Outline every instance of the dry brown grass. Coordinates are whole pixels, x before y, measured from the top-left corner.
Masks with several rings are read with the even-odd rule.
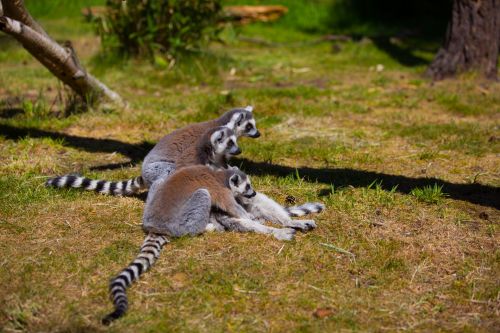
[[[129,110],[93,111],[60,119],[37,113],[0,118],[0,201],[0,330],[7,332],[88,332],[95,331],[138,332],[178,331],[189,332],[239,331],[304,332],[353,331],[498,332],[500,311],[499,190],[498,99],[500,88],[468,77],[432,85],[420,78],[418,70],[403,67],[370,45],[348,44],[339,54],[331,55],[328,46],[320,45],[305,49],[268,49],[240,43],[231,46],[232,63],[214,70],[207,63],[202,79],[193,79],[199,72],[165,72],[146,63],[133,61],[124,67],[113,67],[102,74],[103,80],[122,93],[131,104]],[[175,240],[166,246],[156,266],[129,290],[130,308],[128,315],[107,329],[98,322],[111,308],[106,282],[134,257],[143,238],[140,226],[143,204],[139,198],[114,198],[71,190],[49,190],[42,187],[46,176],[76,171],[98,178],[123,179],[139,174],[140,164],[126,165],[131,160],[139,161],[144,141],[154,142],[165,133],[197,119],[206,119],[231,106],[253,103],[263,138],[241,141],[245,159],[263,164],[244,163],[257,189],[282,202],[291,194],[300,202],[322,200],[328,209],[315,218],[319,228],[285,244],[263,235],[227,233]],[[51,102],[52,95],[45,93],[47,86],[58,88],[52,78],[16,48],[7,49],[11,57],[0,61],[1,100],[14,95],[35,103],[40,97],[24,93],[42,91],[42,97]],[[409,190],[436,182],[444,185],[442,192],[449,194],[434,205],[419,201]],[[74,43],[86,60],[96,49],[88,49],[89,35]],[[321,244],[330,244],[354,253],[355,259]],[[367,68],[382,61],[387,69],[380,74]],[[124,163],[124,168],[95,170],[91,167]],[[63,132],[65,140],[56,139]]]

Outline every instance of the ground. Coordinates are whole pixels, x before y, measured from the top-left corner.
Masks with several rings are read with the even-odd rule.
[[[377,38],[338,43],[314,43],[321,35],[291,29],[285,24],[259,24],[224,31],[225,44],[212,44],[206,54],[177,63],[173,68],[140,60],[111,61],[99,56],[99,41],[88,24],[76,14],[71,17],[40,15],[42,24],[57,39],[71,38],[81,59],[93,73],[129,101],[128,110],[108,108],[80,113],[65,112],[68,101],[63,87],[23,49],[4,35],[0,36],[0,248],[0,331],[215,332],[251,332],[406,331],[485,332],[498,331],[500,306],[500,162],[500,86],[469,75],[434,84],[421,76],[437,48],[406,48],[397,37],[388,41],[399,53],[380,47]],[[129,290],[129,314],[106,329],[99,320],[112,309],[107,287],[109,279],[134,258],[144,236],[140,228],[144,197],[110,197],[74,190],[57,190],[44,188],[46,177],[75,172],[102,179],[125,179],[139,175],[141,159],[160,137],[191,122],[209,119],[234,106],[254,105],[256,121],[263,135],[257,140],[241,139],[242,157],[234,162],[250,174],[255,188],[282,203],[291,195],[297,202],[320,201],[326,204],[326,211],[314,217],[319,227],[286,243],[259,234],[217,233],[175,240],[164,248],[157,265]],[[256,39],[273,43],[257,44]]]

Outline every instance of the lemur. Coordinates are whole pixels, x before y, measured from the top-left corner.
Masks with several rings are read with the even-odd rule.
[[[177,130],[163,137],[159,141],[146,156],[143,162],[141,176],[136,177],[128,180],[118,182],[102,180],[94,180],[84,177],[73,175],[68,175],[52,178],[46,181],[46,186],[83,188],[84,189],[98,192],[102,194],[119,195],[128,195],[136,193],[141,190],[149,188],[153,182],[159,178],[172,173],[177,167],[177,159],[187,151],[189,151],[206,131],[216,127],[225,126],[234,131],[236,137],[244,136],[254,138],[258,138],[260,134],[256,127],[255,120],[253,116],[253,107],[249,106],[243,108],[235,108],[225,113],[218,118],[213,120],[192,124]]]
[[[249,177],[238,169],[234,168],[215,170],[202,164],[179,169],[169,177],[165,177],[155,182],[150,188],[143,216],[143,229],[147,235],[142,245],[138,256],[110,282],[109,288],[115,310],[102,319],[102,323],[107,325],[124,315],[128,307],[126,290],[141,274],[149,269],[157,259],[162,248],[168,241],[166,237],[196,236],[212,229],[212,222],[220,224],[228,230],[243,232],[253,231],[259,233],[271,234],[279,240],[291,240],[295,232],[292,228],[279,229],[266,226],[254,220],[236,200],[251,199],[257,195],[251,185]],[[314,221],[310,220],[306,229],[315,227]]]
[[[228,135],[223,142],[216,141],[211,142],[207,136],[203,137],[207,130],[214,129],[216,124],[225,124],[230,128],[234,128],[235,137],[244,136],[255,138],[260,137],[260,132],[256,129],[251,106],[230,110],[217,119],[191,125],[177,130],[163,137],[148,154],[143,163],[141,176],[126,181],[116,182],[101,180],[94,180],[74,175],[69,175],[48,179],[46,186],[83,188],[105,194],[113,194],[118,195],[134,193],[143,188],[149,188],[154,181],[163,176],[168,176],[177,168],[192,164],[205,164],[205,161],[193,159],[199,153],[200,147],[206,147],[201,149],[209,149],[211,143],[213,151],[211,166],[226,168],[228,155],[235,155],[238,150],[235,138],[228,141]],[[323,208],[320,204],[307,203],[303,205],[284,209],[291,216],[302,216],[307,214],[320,212]],[[237,150],[232,153],[223,152],[228,144],[234,144]],[[283,212],[283,208],[275,203],[276,212]],[[256,198],[261,198],[260,193]]]
[[[230,156],[242,153],[237,144],[236,136],[233,130],[224,126],[210,128],[200,135],[197,140],[183,150],[182,154],[176,156],[176,159],[171,163],[179,167],[199,164],[206,165],[210,165],[216,168],[220,167],[227,168],[227,161]],[[92,180],[85,178],[71,175],[53,178],[46,183],[50,185],[58,187],[68,186],[73,187],[83,187],[89,190],[94,190],[101,193],[113,193],[119,191],[126,190],[130,185],[131,180],[120,182],[112,182],[101,180]],[[163,177],[168,177],[173,170],[170,172],[166,172],[162,175],[158,173],[158,178]]]

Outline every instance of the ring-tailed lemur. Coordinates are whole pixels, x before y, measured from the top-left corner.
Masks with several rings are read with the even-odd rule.
[[[182,153],[177,155],[170,172],[166,172],[163,167],[155,168],[158,164],[166,165],[167,162],[153,162],[149,163],[150,167],[142,174],[148,174],[150,179],[156,179],[162,176],[167,176],[174,171],[174,166],[177,168],[184,166],[195,164],[209,164],[215,167],[227,168],[227,159],[232,155],[236,155],[241,152],[237,146],[236,137],[222,127],[210,128],[193,143],[181,151]],[[48,180],[46,185],[58,187],[80,187],[102,193],[132,193],[144,186],[141,182],[143,178],[139,177],[121,182],[111,182],[103,180],[94,180],[73,175],[58,177]],[[256,200],[258,199],[268,198],[264,195],[259,193],[253,201],[247,201],[246,206],[255,211],[257,206],[262,204],[262,210],[266,211],[266,215],[260,215],[260,219],[276,220],[273,218],[269,218],[273,212],[283,215],[284,210],[291,216],[302,216],[308,214],[320,212],[323,208],[321,204],[307,203],[303,205],[288,208],[284,208],[276,203],[268,207],[264,207],[266,200]],[[230,123],[236,122],[236,128],[241,127],[238,124],[246,118],[236,111],[242,109],[235,109],[225,114]],[[256,131],[258,137],[260,135],[255,127],[255,120],[249,119],[250,123],[244,127],[247,131],[244,135],[256,135],[251,131]],[[170,146],[165,140],[170,136],[166,136],[162,144],[157,144],[164,148]],[[218,130],[220,130],[219,135],[211,135]],[[194,138],[198,136],[191,133],[190,138]],[[177,131],[182,134],[184,129]],[[247,109],[247,115],[251,112]],[[281,219],[285,222],[285,217]],[[151,172],[155,175],[150,176]]]
[[[252,231],[260,233],[271,234],[279,240],[291,240],[295,232],[292,228],[279,229],[266,226],[258,222],[239,205],[236,199],[256,197],[256,195],[246,174],[235,168],[216,170],[206,166],[198,165],[179,169],[171,176],[158,180],[152,185],[147,199],[143,217],[143,228],[147,235],[139,254],[134,261],[111,280],[109,288],[115,310],[106,316],[102,321],[106,325],[124,315],[128,307],[126,289],[155,263],[164,244],[168,242],[166,236],[173,237],[178,237],[186,235],[198,235],[210,230],[213,226],[211,222],[220,223],[227,229],[243,232]],[[311,228],[315,226],[312,220]]]
[[[190,146],[185,149],[181,155],[178,155],[173,163],[179,167],[199,164],[206,165],[210,165],[216,168],[223,167],[227,167],[227,160],[232,156],[242,153],[238,146],[235,133],[228,127],[222,126],[208,129]],[[89,190],[94,190],[101,193],[112,193],[121,192],[140,187],[136,182],[140,182],[142,178],[140,177],[121,182],[112,182],[101,180],[93,180],[71,175],[53,178],[46,183],[49,185],[59,187],[83,187]],[[158,171],[158,177],[167,177],[170,173]],[[154,171],[153,167],[150,171]]]
[[[82,188],[86,190],[96,191],[102,194],[119,195],[129,195],[150,187],[152,183],[160,177],[171,174],[177,167],[176,162],[181,155],[187,150],[191,150],[193,146],[206,131],[213,128],[223,126],[228,127],[234,131],[237,137],[244,136],[254,138],[258,138],[260,134],[256,127],[255,120],[253,116],[253,107],[247,105],[247,107],[233,109],[225,113],[220,117],[216,119],[199,123],[192,124],[177,130],[163,137],[146,156],[143,162],[141,176],[136,177],[128,180],[122,181],[93,180],[88,178],[74,175],[68,175],[52,178],[46,181],[46,186]]]

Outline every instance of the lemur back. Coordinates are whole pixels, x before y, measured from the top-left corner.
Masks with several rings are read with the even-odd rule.
[[[194,142],[189,146],[185,147],[181,154],[177,156],[172,162],[162,162],[150,163],[151,167],[147,170],[143,171],[143,175],[147,175],[149,179],[158,178],[163,176],[167,176],[177,168],[184,166],[200,164],[204,164],[212,165],[216,167],[226,167],[228,157],[242,153],[237,144],[236,136],[233,131],[226,127],[222,126],[208,129]],[[52,178],[47,181],[47,186],[62,187],[81,187],[87,190],[93,190],[100,193],[123,194],[131,194],[138,191],[144,184],[145,177],[140,176],[126,181],[118,182],[113,182],[101,180],[92,180],[88,178],[72,175]]]
[[[193,124],[177,130],[163,137],[159,141],[148,154],[144,160],[144,164],[161,161],[174,161],[185,152],[184,151],[197,142],[198,140],[206,131],[215,127],[225,126],[231,128],[237,136],[259,137],[261,133],[256,129],[251,106],[243,109],[234,109],[227,112],[217,119],[207,121]]]
[[[234,198],[234,194],[231,190],[229,185],[228,180],[232,175],[239,175],[239,177],[246,178],[245,174],[238,170],[229,169],[219,170],[216,171],[206,166],[199,165],[182,168],[175,172],[172,176],[165,180],[156,182],[150,190],[146,204],[143,219],[143,229],[147,232],[152,232],[177,237],[182,236],[185,231],[179,232],[176,227],[179,211],[185,206],[186,202],[190,198],[196,193],[206,191],[210,201],[210,207],[224,212],[228,215],[234,217],[246,215]],[[188,233],[192,235],[199,233],[191,230]],[[200,217],[191,216],[190,218],[195,219]]]
[[[255,138],[259,137],[260,134],[255,125],[255,120],[253,117],[252,107],[236,108],[225,113],[217,119],[189,125],[173,132],[163,137],[159,141],[147,155],[143,161],[141,175],[130,180],[115,182],[103,180],[94,180],[84,177],[73,175],[67,175],[49,179],[46,183],[47,186],[60,187],[68,187],[81,188],[98,192],[102,194],[119,195],[128,195],[139,192],[140,190],[149,188],[153,182],[159,178],[172,173],[177,167],[175,162],[184,152],[195,144],[203,134],[209,129],[221,126],[226,126],[232,129],[235,133],[236,137],[245,136]]]

